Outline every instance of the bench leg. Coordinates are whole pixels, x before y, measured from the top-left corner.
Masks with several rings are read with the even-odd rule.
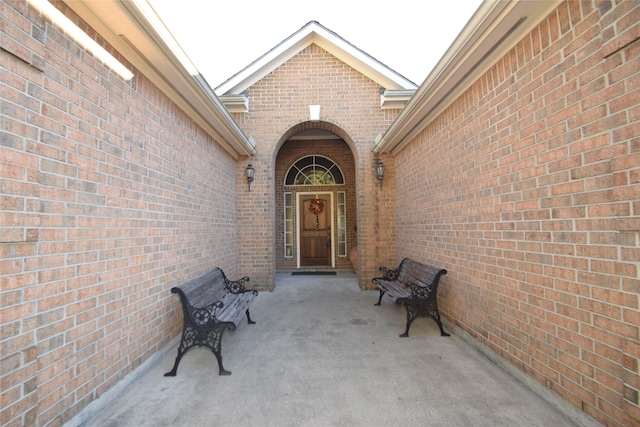
[[[188,327],[183,329],[181,341],[178,349],[178,353],[173,366],[172,370],[164,374],[164,376],[169,377],[176,376],[177,370],[181,359],[188,349],[196,345],[197,339],[197,333],[192,327]]]
[[[179,352],[174,363],[174,365],[171,371],[165,373],[164,376],[167,377],[172,377],[176,376],[177,370],[182,354]]]
[[[172,370],[163,375],[169,377],[176,376],[178,367],[181,360],[185,353],[192,347],[196,345],[201,346],[205,346],[211,349],[216,358],[219,369],[219,375],[224,376],[231,375],[231,372],[224,369],[222,361],[221,348],[221,342],[224,328],[206,331],[199,331],[191,327],[188,327],[183,330],[183,333],[177,356],[174,363]]]
[[[219,376],[226,376],[231,375],[231,372],[224,369],[222,361],[221,347],[221,343],[223,334],[225,328],[223,326],[222,328],[209,331],[206,332],[206,346],[210,348],[214,354],[218,363],[219,371]]]
[[[435,320],[440,330],[442,336],[449,336],[451,335],[445,332],[438,312],[436,307],[423,306],[410,303],[412,302],[403,302],[404,305],[407,311],[407,319],[406,328],[403,334],[400,335],[400,337],[409,337],[409,330],[412,323],[418,316],[424,317],[429,316]],[[399,303],[398,301],[395,302]]]
[[[412,304],[404,303],[406,309],[407,315],[406,327],[405,332],[398,336],[403,337],[408,337],[409,335],[409,330],[412,323],[418,315],[418,311],[416,307]]]
[[[228,376],[232,374],[231,372],[224,369],[223,366],[222,361],[222,357],[220,351],[218,350],[217,354],[214,350],[214,356],[215,354],[218,363],[219,369],[219,375],[222,376]]]
[[[178,366],[182,357],[184,353],[184,351],[183,353],[179,347],[177,358],[176,356],[176,358],[172,370],[164,374],[165,377],[171,377],[176,376]]]
[[[380,289],[380,293],[378,302],[373,305],[378,306],[382,305],[381,304],[382,297],[384,296],[385,292],[381,290]]]
[[[439,312],[438,314],[437,311],[435,316],[431,316],[437,323],[439,327],[441,332],[441,336],[450,336],[450,334],[449,334],[444,331],[442,323],[440,319]]]
[[[248,324],[254,324],[257,323],[250,318],[250,313],[248,308],[246,311],[247,321],[248,319]]]

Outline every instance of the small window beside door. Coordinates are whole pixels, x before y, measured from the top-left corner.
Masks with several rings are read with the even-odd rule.
[[[284,195],[284,258],[293,258],[294,243],[293,236],[294,225],[293,222],[294,218],[293,211],[293,194],[287,191]]]

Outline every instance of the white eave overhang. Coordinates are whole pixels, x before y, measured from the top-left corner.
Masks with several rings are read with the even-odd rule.
[[[403,89],[399,90],[383,89],[380,96],[381,100],[380,105],[381,109],[400,109],[404,108],[416,91],[416,89]],[[220,95],[219,98],[222,103],[230,113],[245,113],[249,111],[249,98],[247,93],[245,92],[239,94]]]
[[[405,107],[415,93],[417,89],[408,89],[398,90],[384,89],[381,94],[381,109],[401,109]]]
[[[255,83],[313,43],[377,83],[383,88],[392,90],[417,89],[416,84],[397,73],[315,21],[311,21],[289,37],[215,89],[215,93],[222,98],[228,95],[239,95]]]
[[[241,94],[233,95],[223,95],[219,96],[220,100],[230,113],[244,113],[249,111],[249,99],[246,93]]]
[[[395,154],[414,138],[467,89],[543,19],[563,1],[561,0],[526,0],[504,1],[485,0],[445,54],[396,119],[374,147],[374,152]]]
[[[84,1],[71,1],[65,0],[66,4],[83,19],[135,67],[182,109],[235,159],[255,154],[255,147],[217,97],[207,82],[198,72],[151,6],[147,0],[124,1],[120,0]]]

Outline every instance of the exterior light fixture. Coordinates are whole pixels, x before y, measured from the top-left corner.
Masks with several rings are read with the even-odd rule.
[[[246,178],[247,176],[248,188],[250,192],[250,187],[252,182],[253,182],[255,174],[255,168],[251,165],[253,164],[247,164],[249,165],[245,168]]]
[[[382,189],[382,181],[384,176],[385,168],[384,164],[382,161],[378,161],[376,164],[376,177],[380,182],[380,186]]]

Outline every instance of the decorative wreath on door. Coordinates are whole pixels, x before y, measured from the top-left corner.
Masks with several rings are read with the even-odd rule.
[[[309,209],[312,214],[317,215],[321,214],[324,210],[325,206],[324,202],[318,198],[316,198],[310,202]]]

